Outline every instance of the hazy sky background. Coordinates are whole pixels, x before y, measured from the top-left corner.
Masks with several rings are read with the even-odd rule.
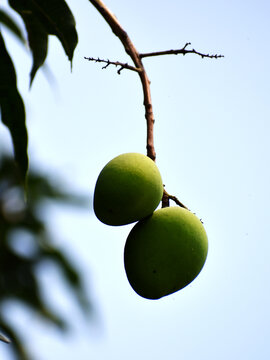
[[[103,71],[101,65],[84,61],[84,55],[131,63],[119,40],[115,37],[104,20],[87,0],[67,0],[76,18],[79,41],[74,58],[72,71],[59,41],[51,37],[47,64],[55,79],[55,83],[40,70],[29,92],[28,85],[31,58],[22,47],[5,31],[5,38],[16,65],[18,84],[26,105],[29,134],[29,149],[31,166],[37,165],[64,178],[71,188],[89,194],[89,211],[76,211],[50,205],[47,216],[52,231],[60,239],[58,245],[66,249],[83,273],[85,281],[96,310],[95,322],[84,319],[73,301],[55,269],[47,268],[41,269],[42,280],[49,290],[46,295],[51,304],[72,318],[75,331],[63,336],[52,328],[40,323],[38,318],[15,306],[8,309],[38,360],[104,360],[161,360],[165,359],[206,360],[268,360],[270,356],[269,340],[270,320],[269,308],[270,298],[269,274],[270,174],[269,168],[270,102],[270,47],[269,0],[219,0],[162,1],[158,0],[136,1],[109,0],[105,3],[114,12],[140,52],[145,52],[181,48],[189,41],[198,52],[225,54],[223,59],[202,59],[196,55],[155,57],[143,60],[151,82],[155,121],[155,143],[158,165],[168,192],[176,196],[203,220],[209,239],[209,253],[205,266],[196,280],[183,290],[156,301],[142,299],[130,287],[124,271],[123,254],[125,240],[132,226],[110,227],[98,222],[92,211],[92,195],[97,177],[103,166],[115,156],[125,152],[145,152],[146,134],[142,93],[139,78],[135,73],[123,70],[120,77],[113,66]],[[5,128],[0,126],[0,139],[10,147],[9,136]],[[0,344],[0,359],[8,359],[7,345]]]

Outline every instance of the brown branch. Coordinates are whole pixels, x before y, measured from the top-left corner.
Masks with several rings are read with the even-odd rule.
[[[170,200],[173,200],[177,205],[186,209],[189,210],[176,196],[170,195],[164,188],[163,192],[162,205],[162,207],[168,207],[170,206],[169,203]]]
[[[142,70],[139,68],[137,68],[128,64],[129,63],[124,63],[117,61],[116,62],[108,60],[105,60],[97,58],[87,57],[85,57],[83,58],[89,61],[93,61],[97,63],[105,63],[106,65],[102,67],[102,69],[106,69],[107,67],[111,65],[115,65],[116,67],[120,66],[120,70],[119,68],[117,72],[119,75],[123,69],[126,69],[137,72],[139,72]]]
[[[124,47],[126,52],[131,58],[136,68],[141,69],[138,73],[139,74],[143,90],[144,98],[145,116],[147,124],[147,156],[155,161],[156,158],[156,154],[154,146],[154,131],[153,133],[154,121],[153,108],[152,104],[150,88],[150,82],[144,67],[139,53],[132,42],[127,33],[123,28],[115,16],[106,6],[101,0],[89,0],[95,7],[103,17],[109,25],[114,34],[117,36],[122,43]]]
[[[140,56],[141,58],[158,56],[167,55],[176,55],[180,54],[184,55],[189,54],[195,54],[200,56],[203,58],[207,57],[208,58],[219,58],[224,57],[224,55],[220,55],[214,54],[216,55],[204,54],[199,52],[194,49],[185,49],[192,43],[186,43],[184,47],[180,49],[174,50],[169,50],[156,52],[144,53],[140,54]]]
[[[135,66],[131,66],[120,62],[113,62],[99,59],[89,58],[84,58],[90,61],[102,62],[107,64],[102,68],[106,68],[110,65],[120,66],[121,67],[118,71],[119,74],[123,68],[137,72],[140,77],[143,90],[144,99],[145,115],[147,126],[147,156],[155,161],[156,157],[156,154],[154,146],[154,131],[153,133],[154,123],[153,109],[150,88],[150,83],[142,61],[143,58],[157,56],[174,54],[175,55],[180,54],[184,55],[192,53],[202,57],[213,58],[220,58],[224,55],[212,55],[200,53],[194,49],[186,49],[192,43],[186,43],[182,49],[147,53],[140,54],[135,47],[128,35],[115,16],[106,6],[101,0],[89,0],[106,21],[109,25],[112,31],[119,39],[123,45],[127,54],[130,56]],[[172,200],[179,206],[189,210],[184,204],[180,202],[178,198],[167,193],[165,189],[164,189],[162,201],[162,207],[169,206],[169,201]]]

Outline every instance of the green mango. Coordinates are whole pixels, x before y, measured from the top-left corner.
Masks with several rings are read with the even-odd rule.
[[[151,214],[156,209],[162,198],[163,194],[163,182],[159,171],[154,161],[142,154],[138,153],[125,153],[114,158],[103,168],[97,180],[94,193],[94,210],[95,214],[100,221],[108,225],[123,225],[135,222]]]
[[[124,262],[126,274],[130,284],[137,294],[148,299],[157,299],[173,293],[183,288],[192,282],[200,272],[203,267],[206,260],[208,249],[208,239],[204,228],[201,222],[193,213],[179,206],[160,208],[150,216],[140,221],[134,226],[129,234],[125,245],[124,254]]]

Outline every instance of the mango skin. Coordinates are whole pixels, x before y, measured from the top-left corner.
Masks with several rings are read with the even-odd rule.
[[[140,221],[134,226],[129,234],[125,245],[124,254],[124,261],[127,277],[131,286],[138,295],[148,299],[158,299],[162,297],[173,293],[183,288],[192,282],[200,272],[203,267],[206,260],[208,249],[208,239],[204,228],[200,220],[190,211],[180,207],[168,207],[159,209],[146,219]]]
[[[114,158],[103,168],[97,180],[94,193],[94,210],[95,214],[100,221],[106,224],[115,226],[128,224],[139,220],[151,214],[156,209],[162,198],[163,194],[163,182],[159,171],[154,161],[142,154],[138,153],[125,153]]]

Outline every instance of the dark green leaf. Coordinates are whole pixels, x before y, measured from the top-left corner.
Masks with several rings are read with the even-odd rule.
[[[33,57],[33,63],[32,68],[30,74],[30,86],[32,83],[34,78],[37,71],[43,64],[45,60],[47,55],[48,45],[48,35],[39,19],[35,17],[24,14],[24,20],[28,35],[28,39],[29,45],[31,49]]]
[[[20,14],[25,24],[28,36],[29,45],[33,54],[33,65],[30,77],[32,82],[38,69],[46,59],[48,43],[48,34],[56,35],[61,42],[64,49],[70,61],[72,61],[74,51],[78,41],[74,18],[69,8],[64,0],[9,0],[9,3],[12,8]]]
[[[25,44],[25,40],[23,36],[22,32],[20,28],[12,18],[9,14],[4,11],[0,9],[0,23],[1,23],[9,29],[23,44]]]
[[[43,22],[49,33],[57,36],[61,42],[70,61],[72,61],[73,53],[78,41],[78,36],[77,36],[75,20],[72,13],[64,0],[32,0],[32,3],[35,4],[36,13],[40,12],[40,18],[42,18]]]
[[[27,131],[25,123],[25,110],[23,101],[17,89],[15,70],[11,59],[6,49],[3,37],[0,31],[0,80],[1,78],[0,87],[0,99],[1,117],[2,121],[8,128],[12,138],[15,156],[16,161],[20,169],[23,181],[24,180],[27,172],[28,166],[27,143],[28,143]]]

